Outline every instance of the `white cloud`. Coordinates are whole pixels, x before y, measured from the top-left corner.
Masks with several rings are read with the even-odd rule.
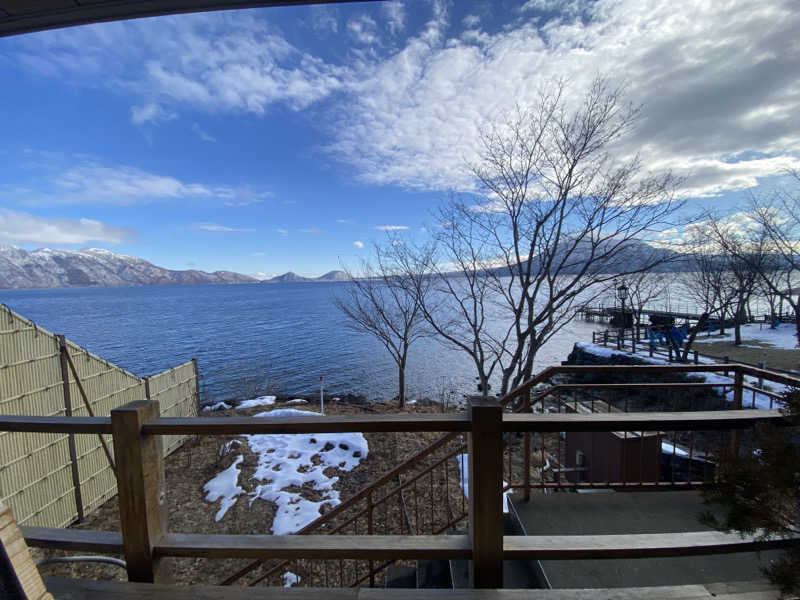
[[[431,2],[432,17],[398,47],[381,43],[376,22],[366,14],[349,20],[346,32],[368,48],[354,47],[334,64],[297,48],[255,12],[228,12],[115,23],[21,36],[2,53],[27,71],[136,95],[140,120],[157,110],[173,112],[185,107],[212,112],[266,114],[276,103],[297,110],[319,105],[330,117],[316,120],[329,125],[331,155],[355,167],[363,182],[426,189],[471,189],[472,183],[463,163],[475,157],[478,126],[515,105],[533,102],[540,87],[557,77],[567,77],[577,92],[598,72],[617,82],[627,81],[630,99],[644,108],[637,130],[615,149],[622,154],[640,154],[646,168],[671,167],[687,178],[683,194],[706,196],[752,186],[775,172],[776,163],[796,160],[800,131],[793,123],[800,112],[800,45],[794,43],[800,22],[796,1],[701,3],[690,0],[623,0],[571,1],[529,0],[510,12],[505,26],[491,33],[475,29],[479,22],[472,14],[462,21],[467,31],[451,33],[445,2]],[[336,11],[313,10],[311,22],[332,32],[338,29]],[[385,5],[388,27],[400,27],[400,5]]]
[[[759,179],[773,174],[778,162],[793,162],[800,144],[800,130],[793,124],[800,109],[800,47],[794,41],[800,18],[792,0],[755,4],[741,0],[711,5],[686,1],[600,0],[594,3],[568,3],[548,21],[523,22],[491,34],[446,39],[444,21],[436,18],[394,55],[366,66],[357,83],[350,86],[350,99],[336,124],[331,150],[356,166],[365,182],[428,189],[470,189],[473,183],[463,164],[475,156],[479,125],[518,104],[534,102],[538,88],[561,75],[571,79],[571,89],[579,91],[598,73],[606,74],[615,82],[626,81],[630,100],[644,107],[637,129],[614,149],[625,156],[639,153],[646,168],[670,166],[688,177],[683,193],[704,196],[757,185]],[[553,8],[549,2],[538,1],[527,4],[530,10]],[[582,18],[564,18],[564,13],[579,10]]]
[[[404,30],[405,26],[406,12],[405,4],[399,0],[392,0],[382,4],[383,12],[387,20],[387,23],[389,30],[393,35]]]
[[[404,225],[380,225],[375,227],[375,229],[383,231],[392,231],[407,230],[410,228]]]
[[[165,110],[158,104],[153,102],[149,102],[140,106],[135,105],[131,107],[131,121],[138,126],[147,123],[151,123],[155,124],[161,122],[172,120],[178,117],[176,114]]]
[[[199,124],[195,122],[192,126],[192,130],[201,140],[211,142],[215,142],[217,141],[215,137],[209,134],[199,126]]]
[[[154,173],[126,165],[108,165],[97,162],[93,157],[81,155],[69,155],[30,151],[22,154],[17,165],[34,173],[30,181],[0,185],[0,196],[12,202],[30,205],[63,204],[111,204],[120,206],[187,199],[222,200],[226,206],[244,206],[262,201],[273,195],[269,191],[252,189],[247,186],[232,186],[182,181],[176,177]]]
[[[285,228],[277,228],[276,231],[278,233],[282,236],[288,236],[289,231]]]
[[[353,246],[356,248],[360,249],[364,247],[364,243],[362,241],[358,240],[357,240],[353,242]]]
[[[468,14],[462,19],[462,23],[467,29],[471,29],[475,28],[479,25],[481,20],[479,16],[474,14]]]
[[[297,230],[302,233],[318,234],[322,232],[323,231],[319,228],[315,226],[309,226],[311,227],[301,228]]]
[[[350,19],[347,23],[347,29],[353,39],[359,43],[365,45],[370,45],[378,42],[377,28],[377,24],[372,18],[367,15],[363,15]]]
[[[193,228],[213,232],[252,232],[256,230],[252,228],[236,228],[211,222],[203,222],[199,223],[193,223]]]
[[[45,217],[23,212],[0,208],[0,241],[10,243],[75,244],[83,244],[91,241],[118,244],[134,235],[133,230],[107,225],[97,220],[86,218],[75,218]]]
[[[275,103],[299,110],[339,89],[346,69],[329,64],[294,47],[273,27],[249,11],[232,11],[226,13],[186,15],[113,23],[54,31],[23,38],[9,52],[11,59],[26,70],[92,87],[108,87],[126,96],[132,93],[142,98],[132,109],[132,118],[138,122],[145,122],[188,106],[209,111],[243,111],[262,115]]]

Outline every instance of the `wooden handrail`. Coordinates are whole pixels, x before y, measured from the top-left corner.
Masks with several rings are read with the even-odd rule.
[[[717,531],[697,531],[693,532],[608,535],[504,536],[504,556],[505,560],[535,559],[539,560],[637,558],[716,554],[758,551],[795,545],[800,542],[800,537],[789,537],[763,538],[757,535],[743,536],[738,533],[725,533]]]
[[[175,534],[171,533],[163,537],[153,550],[160,556],[183,557],[228,558],[331,559],[447,559],[454,558],[469,559],[472,555],[470,539],[465,535],[371,535],[307,535],[275,536],[269,535]]]
[[[468,535],[425,535],[403,536],[394,535],[352,536],[309,535],[295,536],[200,534],[185,534],[169,533],[153,549],[161,557],[324,559],[471,559],[472,550]],[[503,540],[503,556],[504,560],[537,559],[541,560],[657,557],[747,552],[787,547],[800,543],[800,537],[779,537],[767,538],[757,535],[742,536],[737,533],[726,533],[715,531],[611,535],[505,536]],[[120,553],[122,545],[121,535],[116,532],[35,527],[21,527],[23,535],[30,546],[54,549],[89,551],[104,553]]]
[[[208,435],[315,433],[358,432],[464,432],[469,430],[469,420],[466,414],[431,414],[427,415],[365,415],[298,417],[262,419],[255,417],[161,417],[145,423],[142,428],[142,434],[151,435],[203,434]]]
[[[17,432],[58,433],[91,434],[112,434],[111,420],[109,417],[77,417],[13,415],[0,415],[0,431]]]
[[[20,528],[26,541],[29,546],[72,551],[86,551],[101,554],[122,554],[123,549],[121,532],[95,530],[54,528],[46,527],[21,526]]]
[[[693,431],[744,429],[760,422],[770,421],[780,424],[789,422],[779,410],[742,409],[743,410],[680,412],[600,413],[583,414],[573,413],[524,414],[523,413],[503,414],[503,432],[552,432],[575,431],[593,432],[606,431],[651,431],[665,429],[671,431]]]

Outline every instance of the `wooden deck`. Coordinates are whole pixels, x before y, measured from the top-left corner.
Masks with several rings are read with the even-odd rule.
[[[714,584],[639,588],[537,590],[471,590],[351,588],[347,589],[309,588],[296,589],[206,586],[185,587],[155,584],[112,582],[55,578],[45,578],[45,583],[56,600],[76,600],[86,598],[103,598],[109,600],[136,600],[146,598],[154,600],[410,600],[585,600],[601,598],[605,600],[653,600],[658,599],[681,600],[775,600],[779,595],[774,588],[762,582],[715,583]]]

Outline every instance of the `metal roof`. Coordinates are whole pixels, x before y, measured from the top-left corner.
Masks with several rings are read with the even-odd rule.
[[[377,0],[265,0],[258,1],[248,0],[0,0],[0,37],[49,29],[100,22],[181,13],[261,7],[289,6],[332,3],[375,1]]]

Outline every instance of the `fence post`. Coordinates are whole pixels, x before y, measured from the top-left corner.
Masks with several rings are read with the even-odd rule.
[[[608,332],[607,330],[603,332],[603,345],[606,346],[607,346],[608,342]]]
[[[668,362],[673,362],[673,350],[672,346],[669,346],[668,349]]]
[[[592,331],[592,343],[595,344],[596,342],[596,331]]]
[[[695,350],[693,353],[694,359],[694,364],[699,364],[699,352]]]
[[[495,398],[473,397],[470,401],[471,434],[469,440],[469,521],[472,546],[472,560],[470,564],[470,588],[501,588],[503,584],[502,480],[503,465],[502,408]]]
[[[126,404],[111,411],[114,450],[116,459],[120,521],[123,538],[123,545],[129,581],[138,582],[168,582],[170,578],[165,563],[153,555],[153,548],[167,531],[167,518],[164,481],[165,477],[161,436],[143,435],[141,429],[143,424],[160,416],[159,402],[140,400]]]
[[[636,354],[636,338],[634,337],[633,336],[631,340],[632,352],[634,354]]]
[[[66,355],[67,350],[66,341],[62,334],[56,334],[56,340],[59,353],[65,416],[70,418],[72,414],[71,394],[69,378],[69,367]],[[68,433],[68,448],[70,459],[75,502],[78,522],[84,521],[84,513],[76,447],[74,433]]]
[[[617,339],[617,350],[622,350],[622,334],[619,334],[618,332]]]
[[[191,360],[193,364],[195,380],[195,406],[196,410],[199,410],[200,394],[199,374],[197,360],[194,356]]]

